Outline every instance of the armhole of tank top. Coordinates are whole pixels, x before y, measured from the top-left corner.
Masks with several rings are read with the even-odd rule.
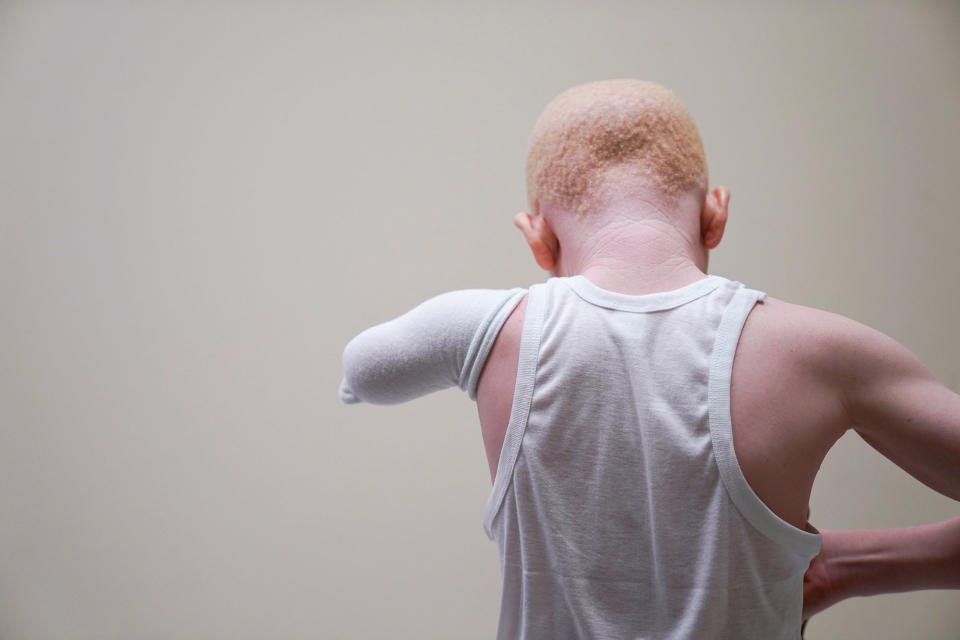
[[[525,289],[515,288],[505,292],[503,297],[496,306],[491,309],[483,319],[473,335],[462,365],[458,383],[460,388],[466,392],[471,400],[476,400],[476,391],[478,382],[487,358],[504,323],[522,299],[528,293]]]
[[[493,539],[492,528],[493,522],[500,508],[512,478],[514,466],[519,453],[529,414],[532,398],[539,353],[544,313],[543,285],[535,285],[530,287],[527,293],[527,303],[519,348],[518,367],[510,416],[493,485],[484,512],[484,529],[489,538]]]
[[[757,302],[765,297],[765,293],[747,288],[740,283],[731,300],[723,313],[716,336],[711,360],[708,391],[708,411],[714,454],[722,481],[730,498],[740,512],[750,524],[771,540],[802,556],[811,558],[819,552],[821,535],[801,530],[778,516],[759,498],[750,486],[742,472],[734,449],[730,403],[730,389],[733,361],[741,333],[747,317]]]

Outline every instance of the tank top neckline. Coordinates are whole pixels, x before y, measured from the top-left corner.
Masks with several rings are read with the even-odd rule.
[[[703,296],[718,288],[726,279],[720,276],[711,274],[682,287],[672,290],[636,295],[620,293],[601,288],[582,275],[554,278],[563,282],[582,299],[594,305],[616,310],[642,312],[666,310],[685,304]]]

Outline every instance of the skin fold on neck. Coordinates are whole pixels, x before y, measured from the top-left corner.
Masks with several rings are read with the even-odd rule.
[[[696,196],[682,198],[668,205],[650,196],[634,195],[608,202],[587,214],[580,216],[548,204],[541,207],[541,215],[556,237],[555,263],[550,273],[555,276],[582,275],[599,287],[619,293],[638,295],[676,289],[701,279],[707,274],[708,253],[701,239],[701,224],[702,195],[698,203]]]

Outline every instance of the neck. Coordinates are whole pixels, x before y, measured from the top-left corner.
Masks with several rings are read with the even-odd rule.
[[[562,212],[545,212],[560,244],[555,268],[551,273],[556,276],[582,275],[599,287],[615,292],[636,295],[676,289],[704,278],[707,271],[708,255],[700,240],[700,203],[692,198],[681,200],[668,207],[649,199],[631,197],[603,206],[580,217]]]

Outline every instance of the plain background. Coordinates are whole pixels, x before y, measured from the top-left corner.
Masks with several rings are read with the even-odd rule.
[[[480,526],[489,480],[473,403],[455,389],[395,407],[342,406],[337,399],[342,347],[354,334],[447,289],[524,286],[543,280],[510,220],[525,204],[523,165],[528,132],[541,109],[557,93],[580,82],[624,76],[656,80],[675,90],[700,124],[714,183],[732,187],[728,235],[712,257],[711,270],[790,301],[841,313],[886,332],[911,349],[950,388],[960,390],[960,268],[957,176],[960,171],[960,5],[954,2],[770,3],[296,3],[263,1],[233,3],[3,2],[0,14],[0,638],[22,640],[74,638],[491,638],[499,607],[498,555]],[[830,453],[814,493],[813,523],[824,528],[898,526],[957,516],[958,505],[929,491],[850,434]],[[808,638],[957,638],[960,634],[960,592],[942,591],[846,601],[811,621]]]

